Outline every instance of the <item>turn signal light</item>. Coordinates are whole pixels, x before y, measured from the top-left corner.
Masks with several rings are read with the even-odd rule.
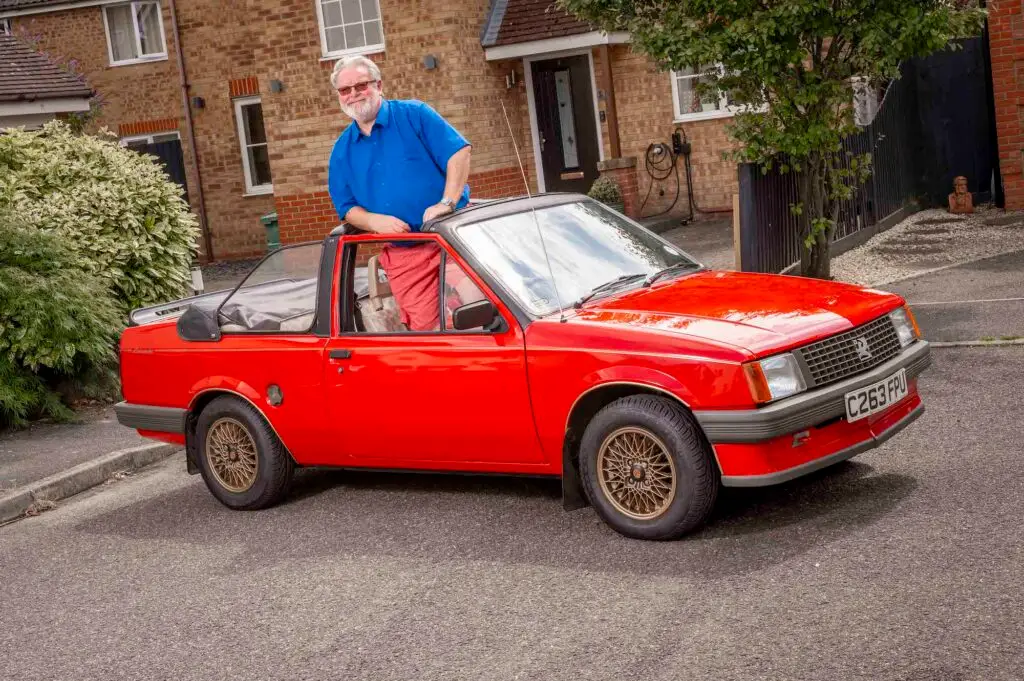
[[[904,306],[905,311],[908,319],[914,331],[917,338],[922,338],[922,334],[915,317],[911,310],[909,306]]]
[[[772,398],[768,383],[761,366],[759,362],[753,362],[744,365],[744,371],[750,390],[755,402],[759,404],[769,402]]]

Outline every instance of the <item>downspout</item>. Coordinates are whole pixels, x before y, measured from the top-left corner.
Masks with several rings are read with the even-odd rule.
[[[196,183],[196,197],[198,205],[198,215],[204,246],[204,250],[208,262],[213,261],[214,257],[212,246],[212,241],[207,222],[202,186],[200,165],[195,142],[194,128],[191,114],[188,91],[188,86],[176,15],[175,0],[167,0],[169,5],[173,38],[179,73],[183,108],[185,115],[189,149],[195,165]]]

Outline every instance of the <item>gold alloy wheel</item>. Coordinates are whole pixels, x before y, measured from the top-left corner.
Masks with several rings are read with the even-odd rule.
[[[601,489],[607,499],[622,513],[634,519],[647,520],[656,518],[666,511],[674,499],[677,484],[675,464],[664,443],[647,429],[629,426],[617,429],[606,437],[598,451],[597,468]]]
[[[258,459],[255,443],[247,428],[239,421],[230,417],[223,417],[214,422],[209,429],[206,440],[205,455],[210,469],[220,485],[229,492],[240,493],[247,491],[256,481],[258,469]]]

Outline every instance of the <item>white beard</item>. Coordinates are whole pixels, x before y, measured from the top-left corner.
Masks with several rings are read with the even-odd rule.
[[[380,98],[373,98],[364,100],[351,106],[345,105],[341,107],[346,116],[358,122],[366,123],[374,119],[379,109],[380,102]]]

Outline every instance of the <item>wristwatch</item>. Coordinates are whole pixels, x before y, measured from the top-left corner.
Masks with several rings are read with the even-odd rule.
[[[439,203],[453,210],[454,212],[454,201],[447,197],[443,197]]]

